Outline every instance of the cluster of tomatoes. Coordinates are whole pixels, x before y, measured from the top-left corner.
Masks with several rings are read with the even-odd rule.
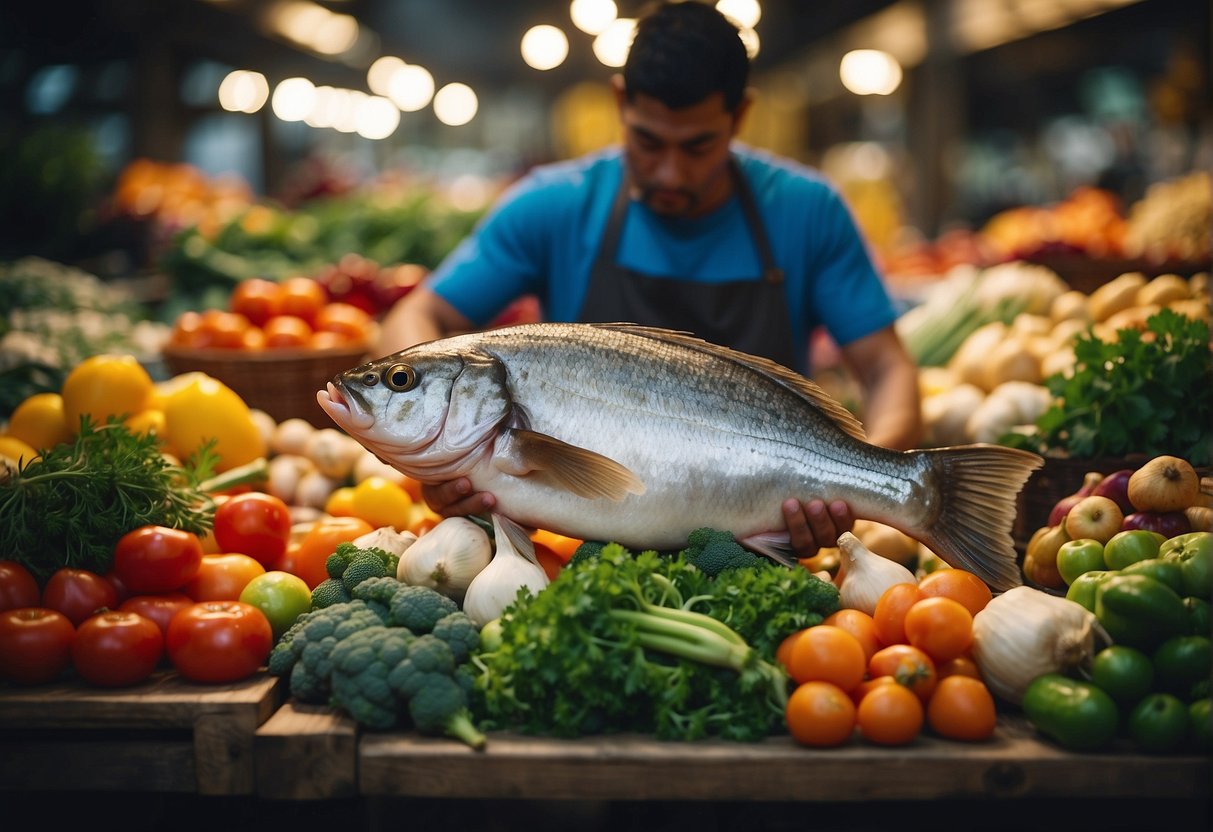
[[[991,600],[991,591],[975,574],[947,567],[923,577],[919,582],[893,584],[882,593],[872,614],[844,607],[818,625],[792,633],[781,643],[776,657],[797,685],[786,705],[786,720],[790,734],[800,744],[817,747],[837,746],[849,742],[857,732],[863,740],[880,745],[902,745],[913,741],[926,725],[939,737],[970,741],[982,740],[993,734],[996,722],[996,705],[968,651],[972,643],[972,617]]]
[[[137,685],[166,663],[188,680],[206,683],[234,682],[251,676],[265,663],[275,638],[311,606],[310,589],[298,576],[275,569],[285,557],[290,533],[289,508],[277,498],[255,491],[228,498],[215,509],[214,546],[223,552],[206,553],[202,538],[182,530],[150,525],[127,532],[115,546],[112,570],[103,575],[84,569],[61,567],[40,587],[28,569],[13,561],[0,561],[0,678],[24,685],[44,684],[60,677],[70,666],[84,682],[105,688]]]
[[[233,290],[226,310],[188,311],[177,317],[170,338],[171,346],[195,349],[204,348],[235,350],[292,349],[345,349],[369,346],[375,325],[372,315],[356,305],[331,299],[323,284],[309,277],[297,276],[278,281],[261,278],[250,278],[240,281]]]

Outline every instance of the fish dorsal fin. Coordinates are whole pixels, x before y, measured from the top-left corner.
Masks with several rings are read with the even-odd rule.
[[[861,441],[866,441],[866,434],[861,423],[854,415],[811,380],[767,358],[752,355],[708,342],[690,333],[659,328],[622,323],[592,324],[599,327],[653,339],[676,345],[744,366],[769,378],[807,401],[838,425],[845,433]]]
[[[620,501],[629,494],[643,494],[646,489],[644,483],[629,469],[617,462],[593,451],[572,445],[549,435],[520,428],[511,428],[503,431],[494,453],[494,461],[498,468],[506,473],[519,477],[532,476],[545,481],[554,487],[587,499],[607,498],[613,501]]]

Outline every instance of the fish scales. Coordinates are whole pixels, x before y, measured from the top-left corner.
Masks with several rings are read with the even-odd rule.
[[[515,521],[586,539],[614,540],[634,548],[679,548],[700,525],[728,529],[747,546],[778,558],[787,540],[779,505],[788,497],[846,500],[856,516],[887,523],[926,543],[948,562],[970,568],[996,587],[1020,582],[1009,535],[1015,494],[1041,459],[996,445],[903,452],[876,447],[864,441],[857,422],[811,382],[771,363],[671,332],[623,325],[535,324],[474,333],[420,345],[340,374],[317,399],[341,427],[403,472],[430,482],[464,476],[497,498],[497,511]]]

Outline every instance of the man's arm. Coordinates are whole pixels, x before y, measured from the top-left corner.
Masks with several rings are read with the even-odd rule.
[[[386,355],[397,352],[415,344],[473,330],[474,324],[448,302],[422,283],[417,286],[391,308],[381,323],[375,355]]]
[[[891,325],[842,347],[842,358],[861,386],[865,416],[864,423],[868,441],[880,446],[902,450],[913,449],[921,438],[922,428],[917,368]],[[801,502],[789,498],[782,507],[793,549],[802,557],[812,557],[819,548],[836,546],[839,534],[851,529],[855,519],[846,503],[837,500],[828,505],[820,500]]]

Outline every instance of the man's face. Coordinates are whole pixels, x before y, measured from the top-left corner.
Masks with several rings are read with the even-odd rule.
[[[633,197],[639,198],[655,213],[670,217],[695,217],[708,213],[724,202],[732,191],[728,172],[729,146],[737,131],[744,104],[735,112],[725,109],[723,94],[715,92],[702,102],[682,109],[672,110],[654,98],[638,93],[631,101],[617,88],[619,109],[624,135],[624,149]]]

